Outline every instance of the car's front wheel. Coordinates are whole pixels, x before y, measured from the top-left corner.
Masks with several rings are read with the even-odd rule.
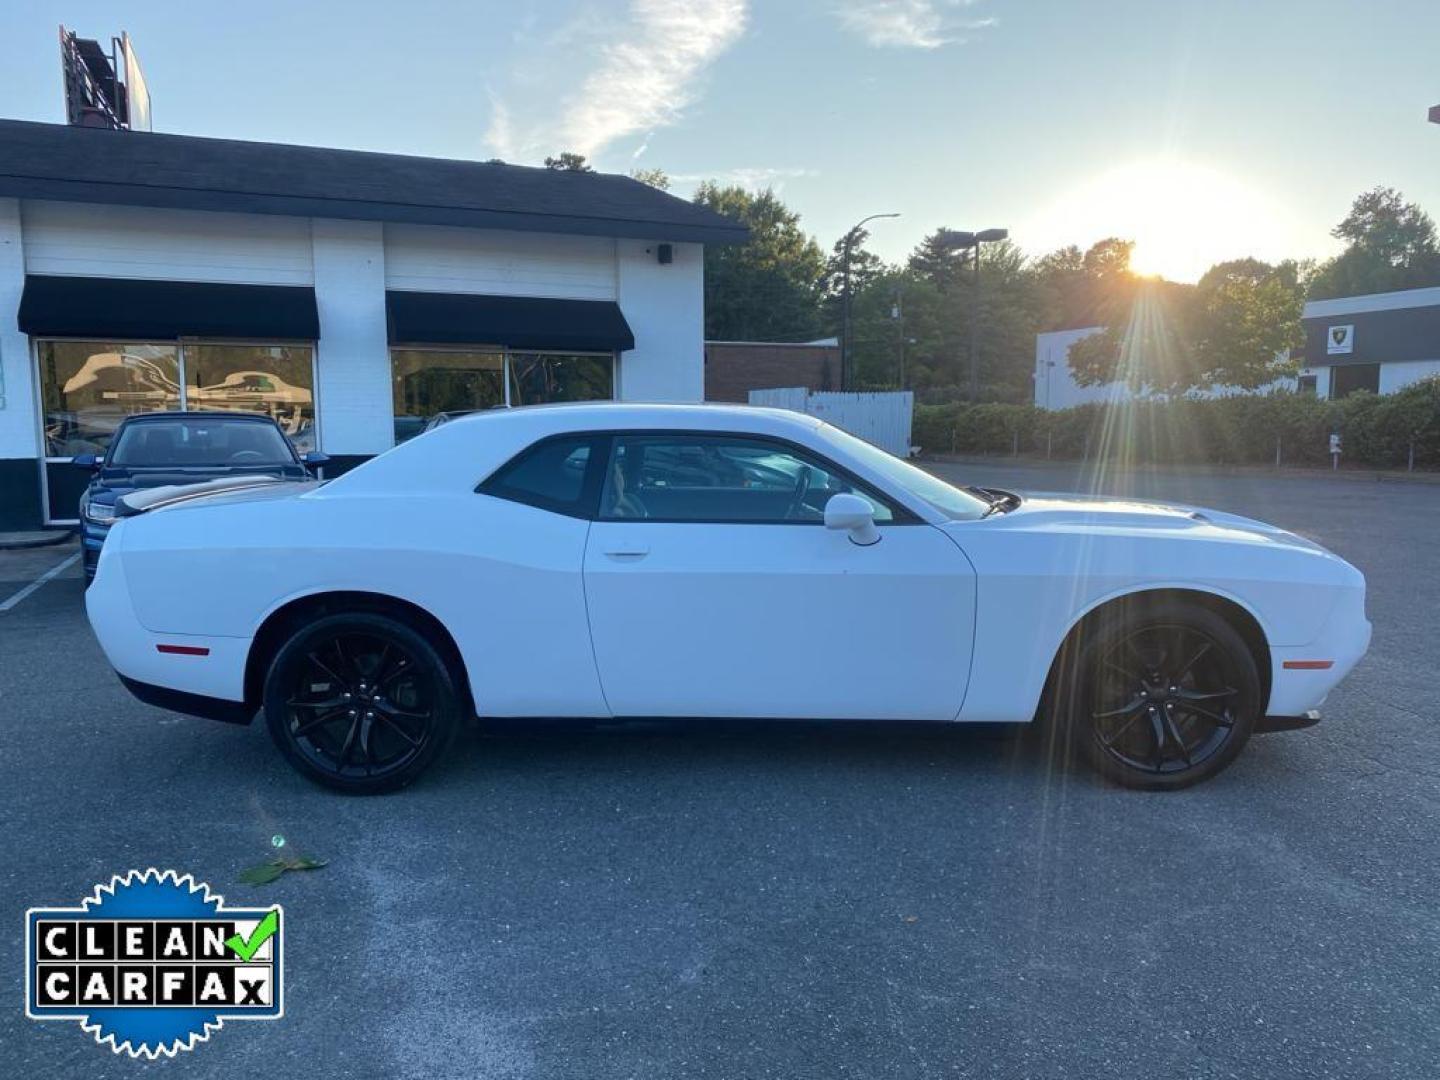
[[[1213,776],[1233,761],[1248,739],[1263,708],[1261,683],[1253,655],[1243,638],[1226,620],[1202,606],[1177,602],[1128,605],[1101,615],[1083,628],[1062,656],[1053,697],[1056,715],[1076,749],[1103,775],[1126,786],[1154,790],[1182,788]]]
[[[294,768],[320,784],[352,794],[374,794],[401,788],[415,779],[447,748],[459,725],[459,696],[453,672],[433,643],[411,625],[381,613],[358,612],[328,615],[297,628],[274,656],[264,686],[264,710],[272,738]]]

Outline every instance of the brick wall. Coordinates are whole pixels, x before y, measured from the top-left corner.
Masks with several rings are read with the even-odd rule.
[[[749,390],[785,387],[804,387],[813,391],[840,389],[840,349],[833,345],[803,345],[772,343],[741,343],[707,342],[705,346],[705,400],[723,402],[747,402]]]

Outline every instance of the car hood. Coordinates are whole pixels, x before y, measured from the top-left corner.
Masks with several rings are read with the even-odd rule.
[[[326,481],[247,474],[217,478],[197,483],[161,486],[130,493],[117,507],[118,517],[125,518],[158,511],[184,510],[201,507],[294,498],[323,487]]]
[[[1212,509],[1188,505],[1098,496],[1039,492],[1022,494],[1018,507],[989,519],[1000,527],[1061,532],[1094,532],[1144,534],[1184,532],[1220,540],[1277,545],[1313,551],[1326,551],[1320,544],[1297,534],[1255,519]]]

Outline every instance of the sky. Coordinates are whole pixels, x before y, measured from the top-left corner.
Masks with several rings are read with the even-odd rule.
[[[563,149],[586,153],[602,171],[664,168],[684,196],[705,178],[776,190],[826,248],[861,218],[877,212],[902,216],[873,223],[871,250],[899,261],[934,228],[1005,228],[1028,255],[1114,236],[1135,240],[1135,268],[1187,282],[1224,257],[1323,258],[1339,248],[1329,233],[1358,192],[1386,184],[1440,216],[1440,126],[1426,123],[1427,107],[1440,103],[1440,4],[1427,0],[540,0],[522,3],[481,0],[248,0],[244,3],[11,0],[0,8],[0,117],[63,122],[56,24],[102,40],[125,29],[135,41],[150,85],[157,131],[534,164]]]

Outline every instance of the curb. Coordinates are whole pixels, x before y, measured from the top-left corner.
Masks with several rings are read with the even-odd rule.
[[[75,537],[78,533],[73,528],[30,532],[0,533],[0,551],[32,549],[57,545]]]

